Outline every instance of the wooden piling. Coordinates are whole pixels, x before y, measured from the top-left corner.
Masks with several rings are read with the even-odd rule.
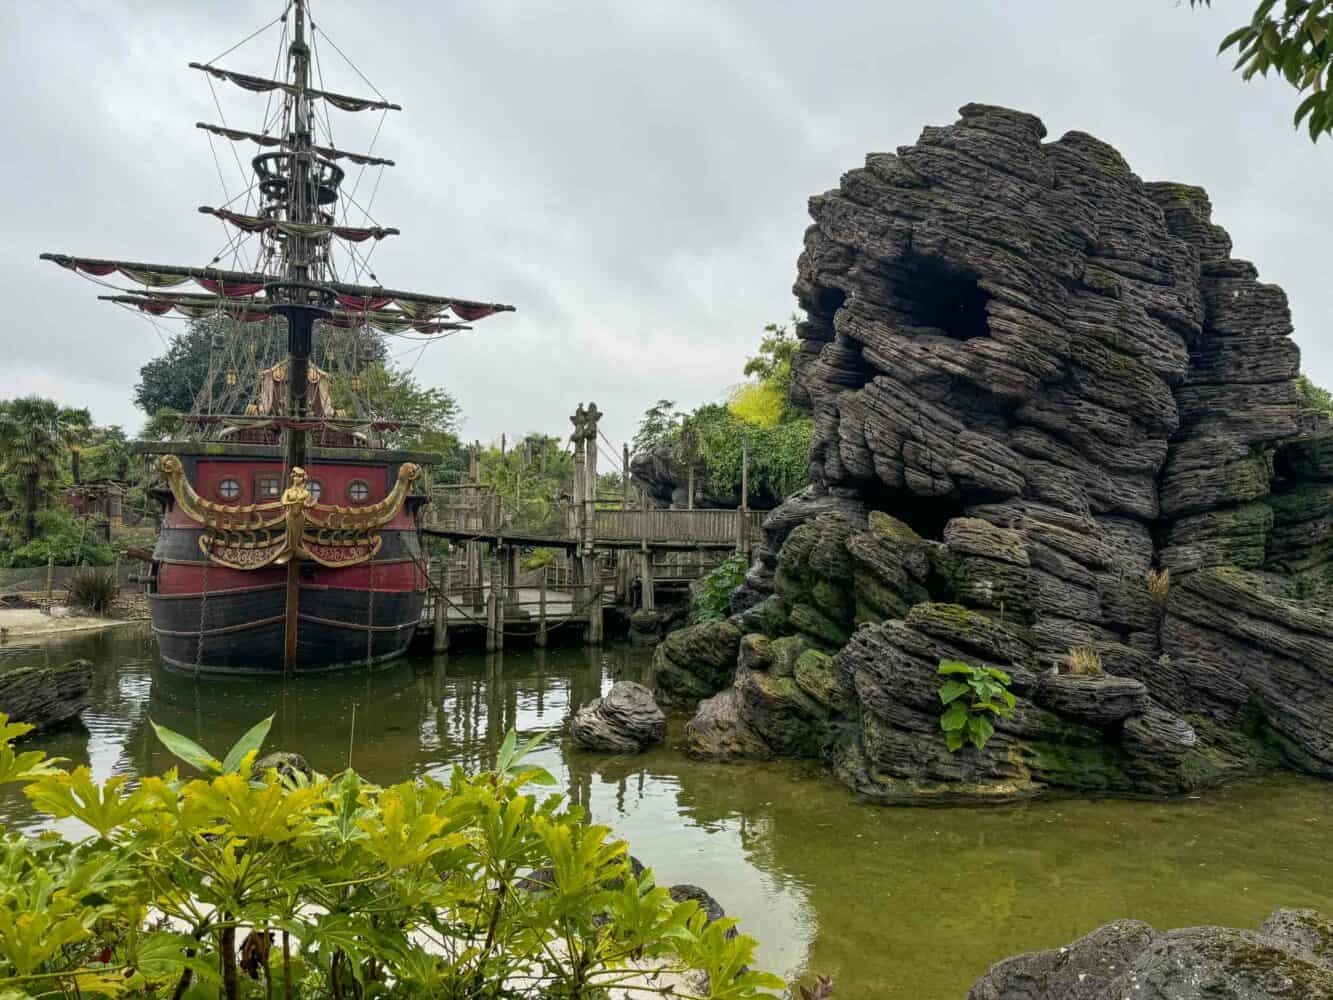
[[[497,552],[493,570],[491,589],[495,604],[495,650],[502,650],[504,646],[504,633],[508,603],[506,599],[509,585],[507,569],[508,561],[502,560]]]
[[[655,595],[653,579],[652,554],[649,545],[649,515],[645,489],[640,489],[640,556],[641,608],[645,611],[655,611]]]
[[[497,611],[496,594],[493,589],[487,593],[486,602],[486,634],[485,647],[487,652],[494,652],[497,648],[497,638],[498,628],[496,616]]]
[[[438,653],[447,651],[448,647],[447,617],[448,611],[448,597],[450,582],[450,567],[447,554],[442,560],[437,575],[437,588],[435,599],[433,630],[433,652]]]
[[[736,513],[737,521],[737,543],[736,550],[748,559],[750,552],[748,505],[749,479],[748,470],[748,443],[743,443],[742,460],[742,475],[740,505]]]
[[[534,642],[537,647],[544,648],[547,644],[547,612],[548,578],[549,566],[543,566],[539,583],[539,602],[538,629]]]

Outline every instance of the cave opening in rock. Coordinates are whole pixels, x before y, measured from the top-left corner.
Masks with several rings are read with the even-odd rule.
[[[904,260],[903,300],[910,326],[935,328],[950,338],[962,341],[988,336],[986,304],[991,297],[980,287],[978,276],[970,271],[932,257],[912,256]]]
[[[944,529],[949,521],[964,514],[964,502],[961,496],[923,496],[912,493],[905,489],[877,486],[869,483],[862,493],[868,508],[885,512],[905,523],[924,539],[942,542]]]

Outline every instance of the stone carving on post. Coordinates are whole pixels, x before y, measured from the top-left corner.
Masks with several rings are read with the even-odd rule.
[[[588,624],[587,637],[589,643],[600,644],[602,636],[600,582],[596,568],[594,550],[597,485],[598,425],[601,413],[594,401],[585,406],[581,402],[570,419],[574,429],[570,439],[574,446],[573,535],[577,541],[575,566],[579,569],[579,583],[587,585]]]

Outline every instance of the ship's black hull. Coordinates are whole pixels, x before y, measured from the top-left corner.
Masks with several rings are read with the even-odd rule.
[[[285,587],[278,585],[199,595],[150,595],[153,623],[163,664],[172,669],[189,673],[283,675],[285,628]],[[425,594],[413,591],[373,591],[330,588],[301,588],[297,633],[297,666],[291,673],[308,674],[382,661],[404,654],[421,619]]]

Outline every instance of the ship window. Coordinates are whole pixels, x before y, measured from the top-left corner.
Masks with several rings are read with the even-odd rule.
[[[258,474],[255,479],[255,497],[260,500],[277,498],[281,495],[280,476],[276,474]]]
[[[369,484],[361,480],[355,480],[348,485],[347,494],[349,500],[354,503],[364,503],[368,501],[370,494]]]
[[[240,497],[241,487],[239,482],[232,478],[224,478],[218,484],[217,488],[219,497],[224,500],[234,500]]]
[[[322,493],[322,483],[318,480],[310,479],[306,481],[305,485],[312,497],[316,502],[320,501]]]

